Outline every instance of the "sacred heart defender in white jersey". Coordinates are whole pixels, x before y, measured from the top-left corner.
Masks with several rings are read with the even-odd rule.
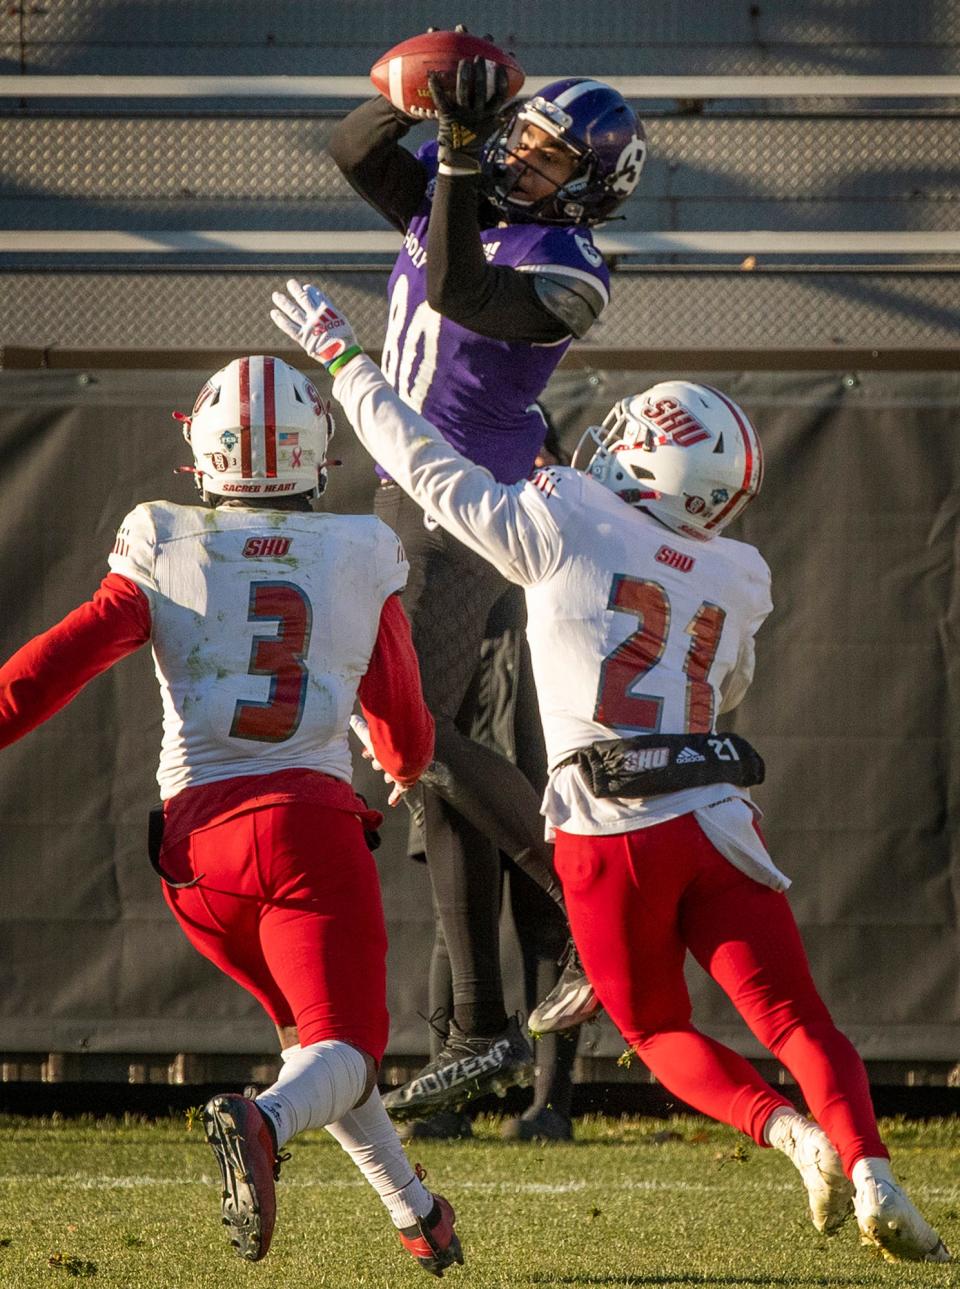
[[[762,484],[762,449],[744,411],[718,390],[686,381],[668,381],[617,404],[603,425],[587,432],[593,450],[583,469],[552,467],[507,485],[461,455],[395,393],[371,359],[357,352],[335,372],[334,393],[368,452],[428,515],[526,590],[530,649],[551,769],[542,809],[556,840],[556,861],[574,938],[591,983],[614,1023],[659,1081],[684,1102],[787,1154],[801,1172],[816,1230],[833,1234],[854,1210],[862,1236],[893,1260],[948,1261],[947,1248],[899,1187],[878,1131],[862,1059],[835,1025],[817,991],[785,892],[788,882],[767,854],[747,791],[735,777],[702,781],[714,755],[720,765],[729,740],[715,733],[717,715],[739,703],[754,674],[754,636],[772,606],[769,570],[756,548],[720,534],[752,500]],[[728,994],[756,1036],[795,1077],[813,1117],[805,1118],[743,1058],[695,1029],[682,969],[688,949]],[[312,316],[335,307],[320,291],[308,286],[289,300],[275,294],[274,321],[310,353],[317,348]],[[657,790],[657,761],[671,759],[666,790]],[[357,344],[345,318],[335,333],[349,350]]]
[[[163,704],[163,737],[158,778],[163,806],[151,820],[151,858],[163,881],[163,895],[190,943],[259,1000],[278,1028],[283,1060],[278,1080],[255,1100],[231,1094],[213,1097],[203,1112],[204,1128],[222,1175],[221,1218],[240,1257],[259,1262],[270,1248],[276,1212],[275,1188],[283,1144],[303,1129],[326,1127],[378,1192],[405,1248],[434,1276],[463,1259],[449,1202],[427,1190],[409,1162],[379,1096],[375,1077],[387,1041],[386,934],[377,871],[366,838],[382,819],[353,792],[347,734],[350,712],[359,698],[378,760],[402,786],[413,785],[433,755],[433,721],[425,706],[408,623],[398,598],[409,569],[398,537],[376,517],[315,513],[310,502],[324,488],[332,417],[310,381],[276,357],[240,357],[205,382],[190,416],[177,414],[192,449],[199,505],[153,501],[137,506],[120,525],[107,576],[92,599],[18,651],[0,670],[0,747],[9,744],[58,711],[94,676],[143,644],[151,643]]]

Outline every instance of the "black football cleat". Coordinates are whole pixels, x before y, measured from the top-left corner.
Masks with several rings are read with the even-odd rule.
[[[253,1100],[234,1094],[221,1094],[211,1099],[204,1108],[202,1119],[206,1137],[219,1165],[222,1181],[221,1217],[238,1256],[253,1263],[263,1259],[269,1250],[276,1217],[275,1181],[279,1179],[280,1162],[290,1156],[279,1156],[272,1126]]]
[[[454,1264],[463,1265],[464,1260],[460,1242],[454,1230],[456,1218],[453,1208],[445,1198],[434,1194],[434,1203],[429,1215],[419,1219],[415,1225],[398,1230],[400,1241],[425,1271],[441,1279],[444,1271]]]
[[[474,1098],[493,1092],[503,1096],[511,1086],[529,1086],[533,1077],[533,1055],[529,1044],[521,1033],[516,1018],[511,1018],[504,1031],[492,1037],[466,1035],[451,1021],[449,1033],[438,1055],[405,1084],[383,1096],[383,1103],[391,1117],[399,1121],[421,1118],[448,1111],[455,1111]]]
[[[506,1119],[501,1128],[501,1138],[510,1141],[533,1141],[537,1142],[560,1141],[572,1141],[573,1135],[570,1117],[548,1106],[542,1106],[536,1109],[532,1107],[519,1118]]]
[[[460,1140],[473,1138],[472,1121],[462,1112],[445,1111],[425,1118],[401,1123],[397,1131],[402,1142],[418,1140]]]

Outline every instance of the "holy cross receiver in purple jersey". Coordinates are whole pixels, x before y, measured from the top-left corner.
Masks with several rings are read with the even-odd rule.
[[[573,338],[585,335],[608,303],[609,277],[590,227],[611,215],[636,186],[646,151],[642,125],[618,92],[587,77],[559,81],[504,109],[506,90],[495,63],[462,59],[452,92],[430,78],[439,135],[415,154],[399,143],[416,122],[380,96],[360,106],[334,128],[329,152],[350,184],[405,237],[391,277],[383,369],[403,401],[428,418],[454,447],[506,484],[527,478],[548,429],[535,403]],[[531,1078],[533,1053],[504,1008],[498,933],[502,854],[523,870],[562,908],[562,899],[539,818],[539,795],[511,761],[465,736],[487,619],[508,588],[501,574],[452,535],[425,523],[418,508],[380,468],[375,512],[401,536],[412,570],[403,601],[411,621],[426,699],[436,723],[436,760],[419,788],[423,840],[438,916],[437,952],[449,953],[454,1005],[443,1045],[417,1077],[385,1100],[393,1116],[411,1119],[458,1106],[485,1091]],[[556,962],[545,964],[552,976],[545,1031],[572,1027],[598,1008],[578,963],[572,958],[557,985]],[[431,971],[431,1012],[441,1006]]]

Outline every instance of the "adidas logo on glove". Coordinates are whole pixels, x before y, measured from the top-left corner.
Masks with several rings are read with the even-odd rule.
[[[696,762],[703,762],[707,759],[690,747],[684,747],[677,755],[675,764],[688,764]]]

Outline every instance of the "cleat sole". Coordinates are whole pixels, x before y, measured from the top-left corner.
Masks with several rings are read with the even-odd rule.
[[[221,1200],[221,1222],[230,1232],[229,1241],[243,1260],[258,1261],[265,1255],[262,1251],[262,1227],[259,1201],[255,1191],[249,1184],[250,1179],[245,1167],[241,1147],[242,1137],[232,1114],[213,1100],[203,1111],[203,1125],[206,1138],[212,1148],[220,1170],[222,1183]]]

